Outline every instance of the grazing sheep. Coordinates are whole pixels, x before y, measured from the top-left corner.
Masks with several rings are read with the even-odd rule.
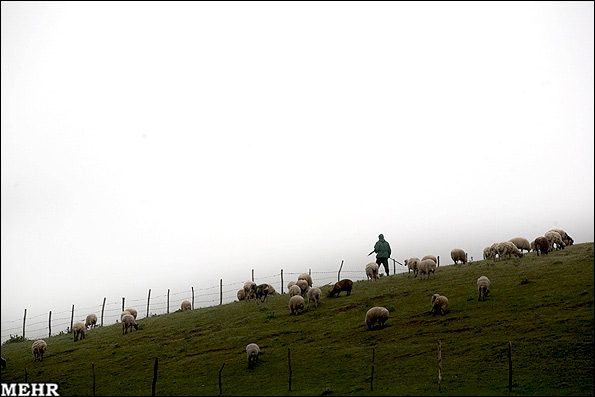
[[[42,339],[38,340],[36,340],[32,345],[32,352],[34,357],[34,361],[42,361],[44,353],[46,352],[47,348],[47,343]]]
[[[526,239],[522,237],[516,237],[509,240],[509,242],[512,242],[521,252],[522,254],[523,250],[527,250],[527,252],[531,252],[531,247],[530,242]]]
[[[256,292],[256,298],[259,300],[263,302],[265,301],[269,293],[269,284],[264,283],[264,284],[257,285]]]
[[[237,291],[237,297],[239,301],[245,300],[246,296],[244,289],[241,289]]]
[[[334,297],[335,295],[338,297],[342,291],[346,291],[346,295],[349,296],[351,293],[353,282],[349,279],[343,279],[334,284],[333,288],[330,292],[328,297]]]
[[[459,262],[463,263],[463,264],[467,263],[467,255],[462,249],[456,248],[451,251],[451,257],[455,264]]]
[[[498,242],[494,242],[490,247],[490,255],[493,259],[495,261],[500,258],[498,257],[500,243]]]
[[[278,295],[278,294],[274,288],[271,284],[267,284],[268,286],[268,295]]]
[[[521,251],[516,247],[516,245],[509,241],[504,241],[506,242],[500,242],[498,248],[498,253],[499,259],[503,259],[505,255],[508,255],[509,260],[512,256],[518,257],[522,257],[523,255]]]
[[[298,276],[298,280],[306,280],[308,284],[309,287],[312,287],[313,283],[312,284],[312,279],[309,273],[303,273]]]
[[[289,306],[290,311],[290,315],[294,314],[297,315],[302,313],[304,309],[305,302],[304,298],[300,295],[295,295],[290,298],[288,308]]]
[[[122,312],[120,316],[121,318],[122,321],[122,317],[123,319],[124,315],[129,314],[131,314],[129,310],[126,310]]]
[[[427,273],[427,279],[431,278],[430,277],[430,273],[434,273],[433,274],[435,280],[436,264],[433,260],[429,259],[425,259],[425,260],[420,261],[418,267],[419,271],[420,279],[423,279],[423,275]]]
[[[408,268],[408,278],[413,269],[414,277],[418,277],[418,268],[420,260],[416,257],[411,257],[413,258],[405,259],[404,263]]]
[[[302,292],[300,287],[297,285],[295,284],[291,286],[288,292],[290,297],[296,296],[297,295],[301,295]]]
[[[378,279],[379,278],[378,273],[378,264],[374,262],[372,262],[367,264],[365,269],[367,277],[368,280],[372,280],[373,281]]]
[[[378,328],[382,328],[389,317],[389,311],[384,307],[380,307],[376,306],[369,309],[366,314],[365,318],[365,322],[368,329]]]
[[[301,291],[302,296],[303,295],[308,291],[309,287],[307,280],[301,279],[296,282],[296,285],[300,287]]]
[[[97,323],[97,316],[94,314],[88,314],[85,321],[85,327],[88,328],[95,328]]]
[[[73,328],[72,328],[74,336],[74,342],[78,341],[80,338],[81,340],[85,338],[85,333],[86,327],[84,323],[80,322],[77,322],[73,324]]]
[[[127,308],[126,311],[128,311],[134,318],[135,320],[137,317],[137,310],[133,308]]]
[[[483,259],[485,260],[490,258],[491,256],[491,247],[485,247],[483,251]]]
[[[257,285],[252,281],[248,281],[246,282],[245,282],[243,287],[245,292],[246,300],[250,300],[251,299],[256,298],[256,289]]]
[[[554,249],[555,246],[556,250],[563,249],[564,249],[565,245],[560,234],[558,232],[552,231],[547,231],[544,236],[546,237],[548,241],[550,246],[550,250]]]
[[[296,284],[296,282],[294,281],[289,281],[287,285],[287,287],[288,291],[291,287],[292,286]]]
[[[422,260],[429,259],[435,260],[434,261],[437,265],[438,266],[439,266],[438,261],[438,259],[433,255],[427,255],[423,257]]]
[[[490,291],[489,286],[490,288],[490,281],[486,276],[482,276],[477,279],[477,285],[479,293],[479,295],[478,300],[482,300],[482,293],[483,295],[483,301],[485,301],[485,299],[488,295]]]
[[[310,288],[307,293],[308,303],[308,309],[309,307],[310,300],[313,300],[316,308],[317,308],[319,303],[321,299],[321,291],[319,288],[315,287],[314,288]]]
[[[549,242],[546,237],[542,236],[538,236],[534,241],[535,249],[536,252],[539,257],[540,253],[544,254],[548,254],[549,250],[550,252],[550,247]]]
[[[246,346],[246,350],[248,361],[248,368],[252,368],[256,365],[260,351],[260,349],[258,345],[254,343],[251,343]]]
[[[433,294],[431,300],[431,308],[430,313],[438,314],[439,313],[443,315],[445,314],[445,309],[447,308],[448,304],[448,299],[444,296],[442,296],[438,294]]]
[[[138,325],[134,318],[131,314],[125,314],[122,319],[122,324],[123,334],[127,333],[129,328],[130,328],[130,332],[132,332],[134,327],[134,329],[138,330]]]
[[[191,310],[191,302],[188,300],[184,300],[181,304],[181,311],[187,311]]]
[[[573,245],[574,241],[564,230],[560,229],[552,229],[548,230],[551,231],[559,233],[562,239],[563,243],[567,246]]]

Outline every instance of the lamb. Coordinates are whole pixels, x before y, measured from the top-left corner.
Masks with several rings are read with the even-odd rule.
[[[516,237],[509,240],[509,242],[512,242],[521,252],[522,254],[523,250],[527,250],[527,252],[531,252],[531,247],[530,242],[526,239],[522,237]]]
[[[290,297],[296,296],[297,295],[301,295],[302,292],[300,287],[299,286],[294,284],[294,285],[291,286],[288,292]]]
[[[259,357],[260,350],[259,346],[255,343],[251,343],[246,346],[246,351],[248,359],[248,367],[252,369],[258,360],[258,355]]]
[[[88,328],[95,328],[96,326],[97,320],[97,316],[94,314],[88,314],[85,321],[85,327]]]
[[[491,284],[489,279],[485,276],[480,276],[477,280],[477,285],[479,293],[479,295],[478,300],[482,300],[482,293],[483,295],[483,301],[485,301],[485,299],[488,295],[490,292],[490,288],[489,290],[490,284]]]
[[[256,289],[257,285],[252,281],[249,281],[245,282],[243,287],[245,292],[246,300],[249,300],[256,297]]]
[[[408,266],[408,278],[413,269],[414,277],[418,277],[418,268],[420,260],[416,257],[411,257],[413,258],[406,259],[404,262],[405,265]]]
[[[333,288],[330,292],[328,297],[334,297],[335,295],[338,297],[342,291],[346,291],[346,295],[349,296],[351,293],[353,282],[349,279],[343,279],[334,284]]]
[[[301,279],[296,282],[296,285],[300,287],[301,291],[302,296],[303,295],[308,291],[309,287],[307,280]]]
[[[317,308],[319,303],[321,299],[322,294],[320,289],[316,287],[312,288],[310,288],[307,293],[308,303],[308,307],[309,309],[310,300],[313,300],[314,302],[315,307]]]
[[[459,261],[464,264],[467,263],[467,255],[462,249],[456,248],[451,251],[451,257],[456,265]]]
[[[138,325],[134,318],[131,314],[125,314],[122,319],[122,324],[123,334],[127,333],[129,328],[130,328],[130,332],[132,332],[134,327],[134,329],[138,330]]]
[[[372,262],[367,264],[365,269],[367,277],[368,280],[372,280],[373,281],[378,279],[378,264],[374,262]]]
[[[369,309],[366,314],[365,318],[365,322],[368,329],[378,328],[382,328],[389,317],[389,311],[384,307],[380,307],[376,306]]]
[[[433,274],[435,280],[436,264],[433,260],[429,259],[425,259],[425,260],[420,261],[418,267],[419,271],[420,279],[422,279],[424,274],[427,274],[427,279],[431,278],[430,277],[430,273],[434,273]]]
[[[313,283],[312,284],[312,279],[309,273],[303,273],[298,276],[298,280],[302,280],[302,279],[307,281],[309,287],[312,287]]]
[[[42,339],[38,340],[36,340],[32,345],[32,352],[34,357],[34,361],[38,361],[36,360],[42,361],[44,353],[46,352],[47,348],[47,343]]]
[[[288,308],[289,306],[290,311],[290,315],[294,314],[297,315],[303,312],[304,308],[305,301],[303,297],[300,295],[295,295],[290,298]]]
[[[511,258],[512,256],[521,257],[523,256],[522,252],[511,242],[510,241],[507,241],[499,243],[498,250],[498,255],[500,259],[504,258],[505,255],[508,255],[508,258]]]
[[[239,301],[245,300],[246,296],[244,289],[243,288],[237,291],[237,297]]]
[[[550,249],[554,249],[555,246],[557,250],[566,248],[565,247],[565,245],[560,234],[558,232],[552,231],[547,231],[544,236],[547,238],[550,246]]]
[[[187,311],[191,310],[191,302],[188,300],[184,300],[181,304],[181,311]]]
[[[536,250],[538,257],[540,253],[544,254],[548,254],[549,250],[550,252],[550,247],[549,242],[547,238],[543,236],[539,236],[534,240],[535,250],[535,252]]]
[[[438,260],[435,256],[431,255],[427,255],[423,257],[422,260],[429,259],[435,260],[434,261],[437,265],[438,267],[439,265]]]
[[[548,230],[551,231],[559,233],[562,239],[563,243],[567,246],[573,245],[574,241],[564,230],[560,229],[552,229]]]
[[[431,308],[430,313],[434,313],[437,314],[439,313],[443,315],[445,314],[445,309],[447,308],[448,304],[448,299],[444,296],[440,295],[436,293],[432,295],[431,302]]]
[[[81,340],[85,338],[85,333],[86,327],[84,323],[80,322],[75,322],[77,323],[74,323],[72,328],[74,336],[74,340],[75,342],[81,339]]]

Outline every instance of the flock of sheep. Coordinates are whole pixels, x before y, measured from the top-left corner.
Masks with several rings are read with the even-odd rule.
[[[537,237],[531,242],[524,238],[517,237],[504,242],[497,242],[484,249],[483,258],[497,260],[507,257],[523,257],[523,250],[529,252],[534,251],[538,254],[546,254],[554,249],[562,249],[566,246],[571,245],[575,242],[563,229],[551,229],[542,236]],[[289,299],[288,307],[290,316],[302,314],[307,303],[309,309],[311,300],[317,309],[322,297],[321,289],[313,286],[311,275],[307,273],[301,273],[296,281],[291,281],[287,284]],[[436,269],[439,263],[436,257],[432,255],[426,255],[421,259],[414,257],[405,260],[404,264],[408,267],[408,277],[413,273],[414,277],[429,279],[431,273],[436,278]],[[271,284],[257,284],[252,281],[244,282],[243,288],[237,291],[237,297],[239,301],[247,301],[254,300],[264,302],[268,296],[278,294]],[[388,308],[375,306],[369,309],[365,316],[365,323],[368,329],[382,328],[389,318]],[[94,314],[89,314],[86,318],[85,323],[78,322],[73,325],[74,342],[85,338],[85,333],[87,329],[96,327],[98,317]],[[138,330],[138,325],[136,321],[137,311],[131,307],[120,314],[123,335],[134,329]],[[430,313],[444,315],[448,305],[448,298],[436,293],[431,296]],[[354,283],[348,279],[343,279],[333,285],[327,297],[339,297],[341,292],[346,292],[346,296],[350,296]],[[484,301],[490,291],[490,281],[485,275],[477,278],[478,300]],[[246,346],[249,369],[255,366],[261,350],[256,343],[251,343]],[[41,361],[47,348],[47,343],[41,339],[33,342],[32,351],[35,361]],[[365,271],[368,281],[373,281],[379,279],[379,265],[373,262],[365,265]],[[451,258],[455,264],[459,263],[467,263],[467,255],[462,249],[456,248],[451,251]],[[191,303],[187,299],[181,303],[181,311],[191,310]]]

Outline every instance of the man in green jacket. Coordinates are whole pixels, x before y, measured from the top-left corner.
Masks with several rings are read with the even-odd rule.
[[[384,265],[387,277],[389,274],[389,268],[388,259],[391,254],[391,249],[389,244],[384,238],[383,233],[378,236],[379,240],[375,243],[374,250],[373,252],[377,253],[376,258],[376,262],[380,267],[380,264]]]

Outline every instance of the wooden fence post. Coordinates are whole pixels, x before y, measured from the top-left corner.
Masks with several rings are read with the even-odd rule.
[[[103,327],[104,311],[105,307],[106,297],[104,297],[102,306],[101,319],[101,326]]]
[[[26,307],[24,311],[23,324],[23,328],[22,335],[24,341],[25,338],[25,329],[26,317],[27,311]]]
[[[151,291],[151,289],[149,289],[148,293],[147,308],[147,312],[146,316],[148,319],[149,315],[149,306]]]
[[[154,366],[154,376],[152,384],[152,396],[155,396],[155,391],[157,379],[158,367],[158,359],[156,356]]]
[[[285,293],[283,291],[283,283],[284,285],[283,276],[283,269],[281,269],[281,294]]]
[[[222,279],[220,279],[220,305],[222,305],[223,290],[222,285]]]
[[[344,264],[344,260],[342,260],[339,271],[338,272],[338,281],[340,281],[340,274],[343,264]]]
[[[125,309],[124,310],[125,305],[125,299],[126,298],[122,297],[122,313]]]
[[[251,272],[252,274],[252,282],[254,282],[254,270],[253,268]]]
[[[48,327],[49,331],[48,338],[51,337],[51,313],[53,312],[49,311],[49,320]]]
[[[441,266],[440,265],[440,256],[437,256],[437,267]]]
[[[74,314],[75,306],[73,303],[72,308],[71,319],[70,328],[70,332],[74,331],[73,330],[72,327],[73,329],[73,324]]]
[[[513,391],[512,390],[512,348],[511,343],[509,340],[508,347],[508,351],[509,371],[509,386],[508,384],[509,392]]]
[[[222,371],[225,365],[225,363],[224,362],[219,372],[219,395],[222,395]]]
[[[168,289],[167,292],[167,309],[166,313],[169,314],[169,306],[170,298],[169,300],[170,294],[170,289]]]
[[[369,390],[373,391],[373,386],[374,370],[375,350],[375,348],[373,348],[373,352],[371,368],[371,389]]]
[[[439,392],[441,392],[441,387],[442,375],[441,377],[442,365],[441,346],[441,342],[442,341],[438,340],[438,380]]]
[[[192,307],[193,311],[195,309],[194,300],[194,289],[195,288],[191,287],[192,293]]]
[[[292,372],[291,363],[290,352],[290,348],[288,348],[288,357],[289,375],[289,391],[291,391],[292,379]]]

